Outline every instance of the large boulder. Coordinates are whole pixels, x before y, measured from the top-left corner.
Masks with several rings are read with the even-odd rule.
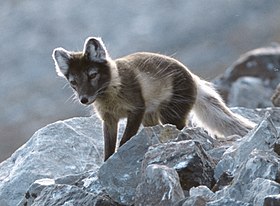
[[[21,147],[9,158],[0,164],[0,206],[15,206],[24,197],[27,190],[32,183],[37,180],[43,178],[52,178],[52,179],[73,174],[78,174],[99,168],[103,161],[103,146],[102,131],[100,125],[100,121],[96,119],[96,116],[91,118],[74,118],[69,120],[56,122],[45,127],[39,130],[32,136],[28,142]]]
[[[271,98],[273,105],[277,107],[280,107],[280,83],[279,83],[274,92]]]
[[[280,82],[280,45],[275,45],[269,47],[259,48],[248,52],[244,54],[236,61],[220,76],[213,80],[213,82],[220,93],[223,97],[226,102],[232,106],[238,106],[254,108],[257,107],[266,107],[271,105],[270,98],[272,95],[273,91]],[[247,98],[247,101],[244,101],[244,98]]]
[[[168,125],[163,127],[159,125],[154,127],[148,128],[141,130],[138,135],[134,136],[131,140],[117,150],[119,151],[109,158],[101,167],[99,171],[99,178],[101,183],[105,188],[109,195],[115,200],[120,203],[129,205],[133,204],[136,191],[136,187],[137,187],[141,180],[141,169],[142,161],[149,147],[155,144],[158,144],[162,142],[167,141],[169,137],[176,136],[180,132],[173,127]]]
[[[143,174],[141,183],[137,187],[136,192],[136,196],[134,204],[137,206],[145,205],[146,206],[168,206],[173,205],[177,202],[181,200],[185,197],[183,190],[180,184],[179,176],[175,169],[169,168],[168,166],[152,164],[147,166],[144,174]]]

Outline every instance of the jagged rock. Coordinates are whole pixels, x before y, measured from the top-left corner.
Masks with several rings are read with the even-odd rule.
[[[207,202],[204,198],[205,197],[199,196],[195,197],[190,197],[183,201],[177,204],[176,206],[205,206]]]
[[[137,185],[138,185],[141,179],[141,175],[140,171],[141,165],[143,158],[149,147],[154,144],[160,143],[158,136],[159,128],[162,128],[162,126],[157,126],[152,128],[144,128],[135,136],[121,147],[120,147],[116,153],[109,158],[101,167],[99,171],[99,179],[102,186],[104,186],[108,194],[116,201],[120,203],[129,205],[133,204]]]
[[[235,176],[233,176],[228,172],[224,172],[219,178],[214,186],[213,185],[212,191],[215,192],[220,190],[223,189],[223,188],[231,183],[234,177]]]
[[[207,151],[218,147],[221,146],[220,142],[216,139],[208,135],[204,129],[199,127],[185,127],[178,135],[178,136],[174,141],[192,140],[200,143],[204,150]]]
[[[206,203],[212,200],[214,196],[214,194],[208,187],[204,186],[197,186],[199,187],[194,187],[190,189],[189,194],[190,196],[185,199],[187,200],[184,200],[177,204],[176,206],[191,206],[206,205]]]
[[[226,205],[227,206],[249,206],[250,204],[236,200],[228,198],[229,197],[224,197],[220,199],[214,199],[216,198],[214,193],[208,188],[204,186],[198,186],[200,187],[192,188],[191,188],[190,192],[190,196],[184,201],[177,205],[175,206],[222,206]]]
[[[39,130],[31,137],[29,141],[20,148],[9,158],[0,164],[0,206],[12,206],[17,205],[24,196],[26,191],[33,182],[39,179],[46,178],[57,178],[68,175],[82,173],[91,170],[96,170],[103,163],[103,141],[101,128],[95,117],[90,118],[74,118],[69,120],[56,122],[45,127]]]
[[[253,199],[259,197],[264,194],[266,195],[275,194],[273,190],[269,190],[265,193],[258,189],[253,189],[254,187],[258,188],[258,184],[253,182],[258,179],[269,180],[273,181],[277,179],[279,167],[279,160],[273,152],[265,151],[254,150],[248,157],[248,159],[244,162],[246,163],[242,163],[235,173],[235,176],[229,186],[220,191],[216,192],[217,198],[221,198],[227,196],[233,199],[237,200],[241,200],[245,202],[253,203],[255,201],[260,201],[259,199],[255,200]],[[259,203],[255,205],[260,205]]]
[[[228,197],[223,197],[225,198],[221,198],[221,199],[210,202],[207,203],[206,206],[254,206],[251,204],[240,201],[231,199]]]
[[[165,143],[151,146],[146,154],[142,164],[142,170],[144,170],[148,165],[153,164],[167,165],[168,167],[173,168],[178,172],[180,179],[181,185],[184,190],[188,190],[194,186],[205,185],[209,187],[213,187],[213,177],[215,164],[211,158],[206,153],[199,142],[197,142],[190,140],[185,140],[185,141]]]
[[[184,198],[184,193],[181,187],[179,179],[177,172],[173,169],[163,165],[156,165],[152,164],[152,165],[147,166],[146,170],[142,177],[142,182],[138,186],[136,191],[135,206],[170,206]]]
[[[232,110],[258,123],[256,127],[244,137],[234,136],[223,139],[215,139],[210,136],[201,128],[186,128],[180,132],[175,126],[167,125],[144,128],[135,136],[124,145],[103,164],[103,141],[100,121],[93,118],[76,118],[52,124],[40,130],[21,148],[9,159],[0,165],[0,205],[6,206],[15,205],[22,206],[41,205],[92,205],[101,206],[140,205],[174,205],[178,206],[197,205],[209,205],[213,206],[224,205],[263,205],[265,201],[278,201],[270,197],[280,193],[280,157],[275,153],[279,144],[280,108],[252,109],[236,108]],[[186,199],[181,189],[185,189]],[[215,183],[214,174],[217,182],[214,188],[212,187]],[[120,130],[125,129],[122,124]],[[50,178],[43,180],[37,180],[42,178]]]
[[[267,113],[271,114],[270,115],[270,118],[275,126],[278,127],[280,127],[280,108],[276,107],[260,108],[252,109],[241,107],[234,107],[236,108],[231,108],[232,111],[241,115],[245,117],[258,124],[262,121],[266,114]]]
[[[185,127],[178,135],[176,139],[174,141],[192,140],[200,143],[204,150],[212,157],[215,162],[218,162],[223,154],[227,148],[231,145],[228,140],[227,140],[223,142],[222,143],[213,137],[209,136],[206,131],[202,128],[198,127]]]
[[[232,87],[230,89],[228,97],[229,106],[233,106],[251,108],[260,108],[269,107],[273,106],[271,102],[270,98],[273,92],[272,88],[268,87],[265,86],[263,82],[260,78],[252,77],[241,77],[232,83]]]
[[[230,93],[230,91],[233,85],[239,78],[247,76],[259,78],[264,86],[264,88],[270,88],[266,91],[262,91],[265,92],[272,90],[270,89],[274,90],[280,81],[280,72],[279,74],[280,66],[280,46],[277,45],[269,47],[256,49],[248,52],[244,54],[235,62],[229,67],[223,75],[217,78],[213,81],[216,87],[226,102],[233,106],[238,106],[230,102],[228,98]],[[259,97],[259,93],[255,92],[256,97],[255,95],[254,99],[257,99]],[[246,106],[244,105],[238,105],[241,106]],[[242,97],[246,98],[247,96]]]
[[[85,178],[84,178],[80,181],[75,184],[76,185],[82,188],[86,191],[94,194],[98,196],[99,195],[103,195],[103,188],[98,178],[98,171],[95,171]],[[58,182],[57,180],[56,182]],[[64,183],[65,185],[65,182]]]
[[[280,107],[280,85],[279,83],[273,94],[271,98],[271,100],[274,106],[279,107]]]
[[[96,183],[96,171],[89,176],[86,173],[78,175],[72,175],[59,178],[55,180],[53,179],[41,179],[34,182],[30,187],[26,193],[24,199],[17,206],[39,206],[43,205],[52,206],[69,204],[74,205],[78,205],[93,206],[91,205],[100,206],[119,206],[119,204],[115,202],[109,197],[102,193],[102,188],[100,184]],[[86,175],[87,177],[83,179]],[[93,181],[95,183],[93,186]]]
[[[36,198],[33,203],[32,206],[40,206],[44,205],[48,206],[67,205],[76,205],[91,206],[95,205],[96,200],[96,196],[90,193],[86,192],[80,188],[75,186],[70,185],[66,185],[54,184],[55,185],[51,185],[44,187],[44,188],[41,192],[39,197]]]
[[[227,149],[223,156],[221,160],[217,165],[215,169],[215,177],[217,181],[221,175],[225,172],[230,172],[231,174],[235,174],[237,168],[244,162],[251,152],[255,149],[267,151],[272,150],[273,146],[279,137],[277,130],[274,125],[271,119],[269,113],[263,119],[258,126],[257,126],[242,139],[234,143],[231,147]]]
[[[280,184],[274,181],[267,179],[260,178],[256,178],[250,185],[249,183],[249,189],[245,192],[244,196],[244,201],[251,203],[254,205],[263,205],[265,197],[269,196],[270,195],[275,195],[280,193]]]
[[[278,195],[270,195],[266,196],[264,200],[264,204],[262,205],[267,206],[276,206],[280,205],[280,194],[276,194]]]
[[[35,199],[39,196],[41,192],[45,187],[50,185],[54,185],[55,183],[54,179],[45,178],[45,179],[36,180],[29,188],[27,192],[25,194],[24,199],[17,205],[20,206],[31,206],[34,202]]]

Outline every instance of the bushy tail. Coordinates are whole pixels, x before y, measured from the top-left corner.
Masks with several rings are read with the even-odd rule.
[[[236,134],[242,136],[243,136],[256,125],[247,119],[239,115],[234,113],[226,106],[221,97],[214,88],[211,83],[205,81],[200,79],[199,77],[195,76],[195,79],[197,83],[197,99],[193,109],[198,124],[209,131],[210,133],[215,134],[219,136],[227,136]]]

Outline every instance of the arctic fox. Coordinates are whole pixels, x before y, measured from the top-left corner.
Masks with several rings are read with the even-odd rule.
[[[200,121],[203,127],[213,134],[226,136],[235,134],[244,135],[255,125],[248,120],[230,111],[221,98],[210,83],[203,80],[189,71],[183,64],[173,58],[159,54],[143,52],[136,53],[114,60],[111,59],[101,38],[90,37],[85,42],[83,52],[71,52],[61,48],[56,48],[53,52],[53,57],[56,67],[56,71],[58,75],[66,78],[77,95],[81,103],[87,105],[93,104],[96,110],[103,122],[105,161],[115,152],[118,128],[118,123],[121,118],[127,118],[127,124],[124,133],[120,142],[120,146],[122,145],[137,133],[141,123],[145,126],[153,126],[159,124],[173,124],[180,130],[184,128],[189,114],[192,110]]]

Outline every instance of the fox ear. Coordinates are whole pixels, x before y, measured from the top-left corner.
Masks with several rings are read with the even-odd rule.
[[[91,37],[87,38],[84,45],[84,49],[83,51],[84,55],[88,57],[90,61],[101,63],[107,62],[107,61],[109,58],[109,56],[105,46],[101,38],[94,37]]]
[[[58,48],[54,49],[52,56],[56,66],[56,71],[59,76],[65,77],[68,72],[69,66],[69,61],[71,57],[69,52],[66,50],[62,48]]]

